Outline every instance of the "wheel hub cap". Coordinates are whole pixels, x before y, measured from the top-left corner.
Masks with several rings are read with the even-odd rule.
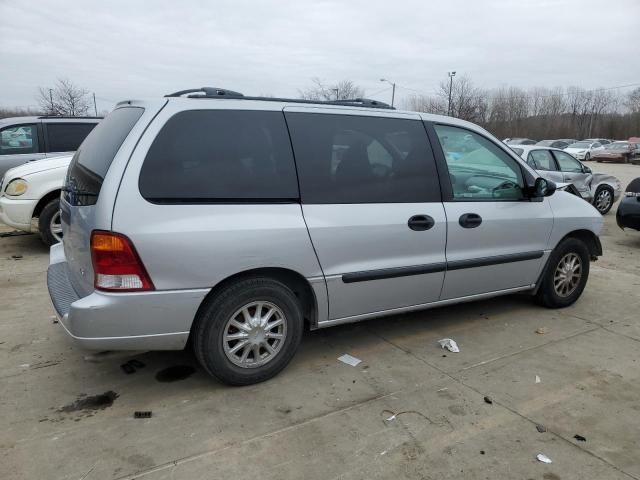
[[[554,273],[554,287],[556,294],[562,297],[566,297],[572,294],[576,289],[580,281],[582,274],[582,262],[579,256],[574,253],[568,253],[562,257],[558,264]]]
[[[234,365],[244,368],[255,368],[266,364],[275,358],[282,348],[287,334],[285,317],[281,309],[269,302],[254,301],[247,304],[236,311],[228,320],[223,331],[223,350],[226,356]]]

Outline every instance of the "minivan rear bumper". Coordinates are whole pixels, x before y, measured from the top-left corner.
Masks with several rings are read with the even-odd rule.
[[[50,264],[47,273],[47,283],[50,296],[60,324],[76,343],[85,348],[92,350],[179,350],[184,348],[187,342],[191,325],[198,309],[210,289],[160,291],[133,293],[108,293],[95,291],[81,299],[73,287],[69,278],[68,266],[61,243],[51,247]]]

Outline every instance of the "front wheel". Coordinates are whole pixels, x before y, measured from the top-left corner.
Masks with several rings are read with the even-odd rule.
[[[581,240],[574,238],[565,238],[552,252],[539,289],[536,295],[536,299],[540,304],[549,308],[562,308],[572,305],[581,295],[586,285],[589,273],[590,261],[590,255],[587,247]]]
[[[49,246],[58,243],[62,240],[62,230],[59,199],[56,198],[45,205],[41,211],[38,220],[38,227],[40,236],[45,245]]]
[[[601,186],[597,188],[594,198],[593,204],[598,211],[603,215],[609,212],[612,207],[613,203],[613,191],[610,187]]]
[[[285,368],[295,353],[301,340],[303,327],[303,315],[300,303],[294,292],[281,282],[269,278],[258,277],[242,280],[227,287],[214,297],[206,301],[196,319],[193,332],[193,345],[196,356],[207,372],[229,385],[247,385],[262,382],[274,376]]]
[[[586,153],[584,160],[585,161],[590,161],[591,159],[591,157],[589,153]]]

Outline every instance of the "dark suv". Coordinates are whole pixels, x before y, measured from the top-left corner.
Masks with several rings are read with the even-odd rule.
[[[24,163],[49,157],[56,156],[75,151],[89,133],[100,121],[102,117],[88,117],[32,116],[30,117],[16,117],[0,119],[0,179],[8,169]]]

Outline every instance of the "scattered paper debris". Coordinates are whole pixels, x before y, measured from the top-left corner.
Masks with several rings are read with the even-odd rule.
[[[544,454],[541,453],[536,455],[537,460],[543,463],[550,464],[552,463],[552,460]]]
[[[488,404],[493,404],[493,401],[491,397],[487,396],[484,397],[484,402]]]
[[[541,383],[541,379],[540,376],[536,375],[535,376],[535,383],[537,384]]]
[[[573,437],[576,441],[586,442],[586,438],[584,436],[577,434]]]
[[[539,327],[536,331],[537,334],[545,334],[549,332],[548,327]]]
[[[22,368],[26,368],[30,367],[30,364],[21,364],[20,367]]]
[[[343,356],[338,357],[338,360],[348,365],[355,367],[362,362],[361,360],[348,354],[341,355]]]
[[[380,453],[381,456],[385,455],[388,451],[389,450],[386,450]]]
[[[386,421],[392,421],[396,419],[397,417],[397,415],[395,414],[391,415],[390,417],[386,418]]]
[[[440,344],[441,348],[449,350],[451,352],[455,353],[459,353],[460,351],[458,346],[456,342],[452,339],[448,338],[445,338],[437,341]]]
[[[540,424],[536,424],[536,429],[539,433],[543,433],[547,431],[547,430],[545,426]]]

